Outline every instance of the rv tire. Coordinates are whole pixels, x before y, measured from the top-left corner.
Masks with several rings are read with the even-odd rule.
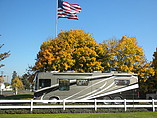
[[[107,96],[103,97],[103,100],[111,100],[111,97],[110,96]],[[106,105],[108,105],[112,103],[110,102],[104,102],[106,101],[102,102]]]
[[[115,95],[114,100],[122,100],[122,97],[120,96],[116,96]],[[122,104],[122,102],[114,102],[114,104]]]

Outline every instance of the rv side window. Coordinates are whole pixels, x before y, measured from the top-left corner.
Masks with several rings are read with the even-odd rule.
[[[39,79],[39,88],[42,88],[51,86],[51,79]]]
[[[70,80],[64,79],[59,79],[59,90],[62,91],[66,91],[70,90]]]
[[[122,86],[129,85],[130,84],[130,80],[120,80],[116,79],[115,82],[116,85],[118,86]]]
[[[84,79],[85,80],[79,80],[79,78],[76,82],[78,87],[79,86],[88,86],[89,81]]]

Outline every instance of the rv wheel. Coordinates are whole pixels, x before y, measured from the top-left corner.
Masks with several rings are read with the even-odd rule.
[[[122,100],[122,97],[118,96],[114,97],[114,100]],[[122,104],[122,102],[113,102],[116,104]]]
[[[49,100],[60,100],[56,97],[50,97]],[[48,102],[51,104],[57,104],[59,102]]]
[[[111,97],[107,96],[103,97],[103,100],[111,100]],[[108,102],[104,101],[103,103],[106,105],[111,104],[111,102]]]

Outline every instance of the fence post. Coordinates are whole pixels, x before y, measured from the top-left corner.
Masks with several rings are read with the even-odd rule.
[[[96,99],[94,100],[95,104],[95,111],[97,111],[97,103]]]
[[[33,99],[31,99],[31,107],[30,105],[31,109],[31,114],[33,110]]]
[[[65,98],[63,101],[63,110],[65,110]]]
[[[126,103],[126,99],[124,99],[124,104],[125,112],[127,110]]]
[[[152,102],[153,112],[155,112],[155,108],[154,99],[152,99]]]

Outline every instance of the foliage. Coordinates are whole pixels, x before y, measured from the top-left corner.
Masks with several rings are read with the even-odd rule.
[[[117,68],[118,71],[123,72],[137,72],[137,68],[139,68],[145,61],[144,52],[143,54],[143,49],[137,45],[137,43],[136,38],[132,37],[133,38],[129,38],[125,36],[123,36],[122,39],[121,39],[119,44],[116,48],[116,62],[118,63]]]
[[[16,76],[17,78],[17,72],[15,71],[13,71],[12,78],[13,80]]]
[[[141,86],[141,90],[145,93],[155,93],[157,90],[157,84],[156,86],[157,80],[157,49],[155,53],[154,51],[153,57],[153,61],[149,63],[147,63],[142,67],[139,69],[138,73],[140,80],[139,82]]]
[[[5,58],[9,57],[10,53],[10,51],[2,53],[0,53],[0,61],[4,60]],[[0,69],[3,65],[4,67],[4,64],[0,64]],[[2,44],[1,46],[0,44],[0,48],[2,48],[4,44]]]
[[[17,76],[13,78],[12,81],[12,87],[14,88],[15,92],[15,94],[17,94],[17,90],[22,90],[23,88],[23,84],[21,80],[20,81],[19,76],[18,78]]]
[[[143,66],[146,62],[144,55],[143,48],[139,47],[135,37],[131,37],[131,38],[124,36],[123,36],[121,40],[114,40],[116,39],[105,41],[101,44],[97,44],[92,36],[88,33],[86,33],[82,30],[71,30],[68,32],[61,32],[58,36],[58,37],[45,42],[41,45],[41,49],[38,54],[37,57],[37,61],[34,67],[33,66],[33,70],[40,71],[48,71],[57,70],[59,71],[74,70],[78,72],[91,72],[97,70],[101,70],[107,71],[116,70],[120,72],[133,72],[138,73],[139,68]]]
[[[6,82],[4,84],[6,87],[11,85],[9,84],[11,83]]]
[[[157,91],[157,48],[155,53],[154,51],[153,58],[153,62],[152,60],[151,64],[147,65],[147,67],[146,67],[144,72],[143,73],[139,73],[140,76],[145,76],[146,79],[146,77],[149,79],[145,80],[145,79],[141,82],[139,83],[142,83],[142,87],[141,87],[145,92],[150,93],[156,93]],[[141,71],[144,69],[139,70]],[[149,75],[150,74],[152,75]]]
[[[143,51],[143,49],[136,44],[138,44],[136,40],[136,38],[132,37],[123,36],[121,40],[117,41],[119,40],[112,39],[114,40],[104,41],[104,43],[102,45],[104,49],[105,53],[104,56],[105,56],[103,64],[107,66],[106,68],[108,68],[105,70],[116,70],[120,72],[137,72],[138,68],[144,64],[145,63],[145,59]]]
[[[119,42],[119,40],[113,39],[111,40],[106,40],[102,42],[104,43],[101,44],[103,48],[104,52],[104,53],[101,60],[102,61],[102,65],[103,65],[105,71],[109,71],[116,70],[116,68],[115,68],[117,65],[115,55],[116,57],[116,47],[118,46]]]
[[[157,49],[156,47],[156,52],[154,52],[153,57],[153,64],[152,64],[155,70],[155,77],[157,80]]]
[[[135,37],[130,37],[124,36],[119,40],[114,39],[110,40],[106,40],[101,44],[96,43],[95,39],[93,38],[91,34],[87,33],[86,33],[82,30],[72,30],[68,31],[62,31],[56,38],[48,40],[41,45],[40,50],[37,55],[35,66],[31,69],[37,72],[46,71],[58,71],[63,72],[69,70],[73,70],[77,72],[86,72],[99,71],[103,71],[107,72],[112,70],[120,72],[130,72],[137,73],[139,77],[140,88],[142,92],[146,93],[151,91],[155,91],[154,86],[157,80],[157,52],[155,52],[153,56],[154,56],[153,62],[147,62],[142,47],[139,46]],[[155,79],[153,79],[154,74],[155,75]]]
[[[68,31],[63,31],[59,34],[57,38],[48,40],[41,45],[39,53],[38,53],[35,66],[34,65],[33,70],[40,71],[50,71],[54,70],[63,71],[70,70],[74,70],[78,72],[90,72],[96,70],[103,70],[103,68],[99,59],[100,59],[99,56],[103,54],[103,50],[101,46],[95,42],[95,41],[91,34],[87,33],[86,33],[82,30],[72,30]]]
[[[152,68],[152,63],[150,62],[151,63],[146,63],[142,66],[140,67],[137,73],[139,75],[139,79],[140,89],[141,93],[150,93],[155,92],[154,84],[156,83],[153,79],[154,74],[155,74],[153,66]]]
[[[21,80],[24,86],[24,89],[30,89],[30,82],[28,80],[29,75],[25,74],[21,77]]]
[[[138,46],[138,44],[136,40],[136,38],[132,37],[123,36],[121,40],[111,39],[113,40],[104,41],[102,45],[105,53],[104,52],[103,62],[105,69],[105,70],[109,71],[111,70],[115,70],[119,72],[132,72],[137,73],[139,77],[140,91],[144,93],[151,91],[155,90],[154,89],[152,85],[153,85],[152,76],[154,76],[154,69],[152,66],[151,62],[147,62],[145,58],[144,53],[142,48]]]

